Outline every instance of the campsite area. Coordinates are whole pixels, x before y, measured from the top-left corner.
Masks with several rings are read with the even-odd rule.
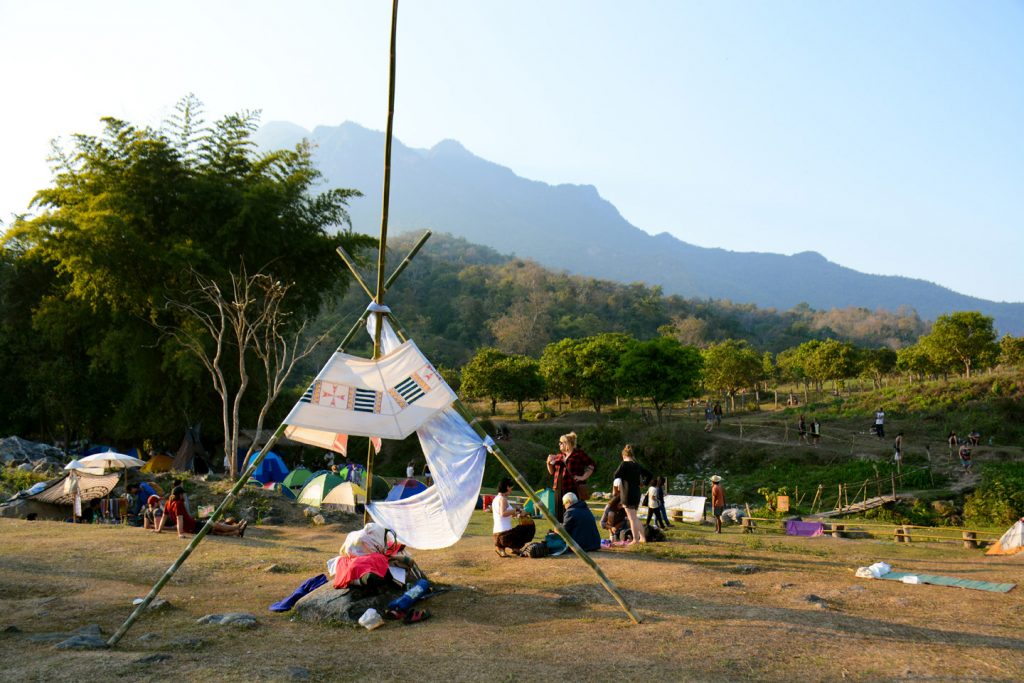
[[[477,511],[464,539],[450,549],[414,553],[430,580],[450,589],[425,602],[433,617],[420,625],[388,624],[374,631],[293,621],[290,614],[272,614],[266,608],[322,569],[359,518],[313,528],[305,524],[253,528],[244,539],[218,538],[205,541],[162,592],[169,606],[141,618],[114,650],[61,651],[32,637],[98,624],[107,636],[130,614],[132,598],[142,597],[185,545],[173,534],[154,535],[135,528],[0,519],[0,641],[5,679],[31,681],[111,678],[249,681],[421,679],[463,681],[490,680],[954,680],[1015,681],[1024,679],[1024,605],[1019,587],[1006,594],[855,578],[855,569],[882,560],[902,569],[998,582],[1020,580],[1021,556],[994,557],[948,544],[903,544],[867,539],[797,538],[762,532],[744,536],[736,525],[716,536],[709,525],[685,524],[669,530],[669,541],[639,550],[595,553],[596,560],[645,620],[634,626],[583,564],[570,556],[540,559],[498,558],[492,550],[489,513]],[[195,623],[206,614],[237,611],[256,614],[259,625],[247,630]]]

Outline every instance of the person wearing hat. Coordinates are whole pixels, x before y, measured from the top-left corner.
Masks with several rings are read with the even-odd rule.
[[[711,477],[712,486],[711,495],[712,509],[716,527],[715,533],[721,533],[722,517],[725,507],[725,503],[724,488],[721,483],[722,479],[718,474]]]

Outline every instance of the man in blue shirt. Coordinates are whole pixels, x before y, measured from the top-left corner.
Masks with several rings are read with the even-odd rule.
[[[133,515],[138,515],[145,506],[148,499],[151,495],[159,495],[155,489],[146,482],[142,482],[138,484],[132,484],[128,486],[128,491],[133,497],[133,503],[130,512]]]

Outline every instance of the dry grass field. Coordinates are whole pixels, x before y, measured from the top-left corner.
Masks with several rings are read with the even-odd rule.
[[[0,520],[0,679],[11,681],[85,681],[106,679],[208,681],[351,680],[840,681],[928,680],[1024,681],[1024,595],[1021,588],[1002,594],[854,578],[855,567],[885,559],[896,569],[1003,582],[1024,581],[1024,557],[994,558],[950,544],[897,545],[891,542],[740,534],[736,526],[719,536],[697,526],[671,530],[669,542],[637,551],[603,552],[594,556],[645,619],[634,626],[581,562],[570,556],[537,560],[498,558],[490,548],[489,515],[477,512],[467,536],[452,549],[415,554],[431,579],[452,589],[424,603],[434,617],[425,623],[405,626],[389,623],[375,631],[301,623],[266,610],[334,555],[346,531],[338,526],[252,528],[244,539],[207,538],[162,593],[172,607],[141,618],[114,650],[62,651],[29,636],[99,624],[107,636],[130,614],[132,598],[143,596],[185,545],[173,534],[154,535],[138,529]],[[259,616],[259,625],[250,631],[196,624],[205,613],[246,610]],[[168,657],[145,665],[137,660],[160,652]]]

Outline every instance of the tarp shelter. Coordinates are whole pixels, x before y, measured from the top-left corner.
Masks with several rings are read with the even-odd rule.
[[[197,424],[187,429],[174,459],[173,469],[179,471],[195,471],[201,473],[209,472],[209,465],[206,459],[206,453],[200,439],[200,426]]]
[[[991,555],[1009,555],[1018,553],[1024,550],[1024,517],[1009,528],[997,542],[988,550],[986,554]]]
[[[252,476],[262,484],[282,481],[289,475],[289,469],[280,456],[270,450],[257,467]],[[258,458],[259,451],[252,453],[246,465],[246,467]]]
[[[549,487],[535,493],[542,503],[548,510],[552,511],[556,509],[556,494],[554,490]],[[541,513],[535,509],[534,503],[531,500],[526,503],[524,510],[528,515],[539,517]]]
[[[161,453],[154,454],[140,470],[140,472],[153,473],[160,473],[173,470],[174,459],[169,455]]]
[[[301,505],[305,505],[319,508],[324,497],[330,493],[334,488],[345,482],[341,477],[332,473],[323,473],[312,477],[305,485],[299,494],[296,502]]]
[[[703,519],[706,501],[706,497],[696,496],[672,495],[665,495],[665,506],[666,510],[671,511],[678,510],[682,512],[683,520],[689,522],[699,522]]]
[[[299,466],[290,472],[282,481],[282,485],[297,492],[301,490],[305,485],[314,475],[310,470],[303,466]]]
[[[392,487],[385,500],[389,501],[400,500],[407,498],[427,489],[426,485],[415,479],[403,479],[398,482]]]
[[[78,488],[82,501],[88,501],[93,499],[106,497],[114,488],[121,477],[118,473],[99,475],[79,473]],[[65,485],[66,475],[46,483],[43,489],[25,497],[30,500],[59,505],[73,505],[73,493],[66,489]]]
[[[366,500],[365,490],[351,482],[344,482],[331,490],[327,495],[323,497],[321,504],[321,508],[338,509],[350,513],[361,512]]]

